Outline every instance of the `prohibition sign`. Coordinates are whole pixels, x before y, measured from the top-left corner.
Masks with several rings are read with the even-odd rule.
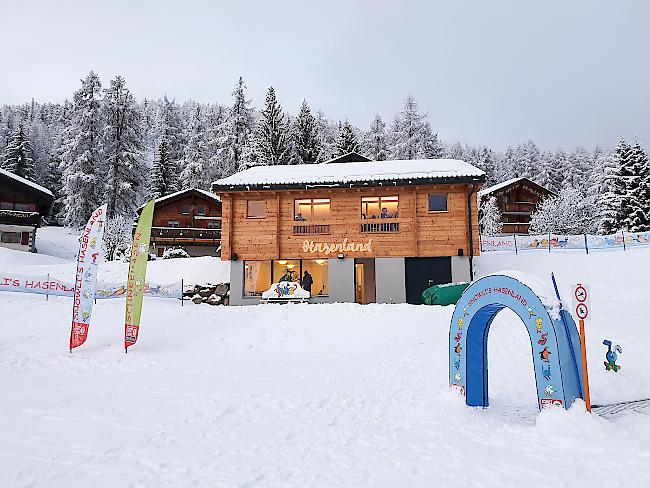
[[[576,314],[580,320],[583,320],[587,318],[588,314],[588,308],[586,304],[582,303],[578,303],[575,310],[576,310]]]
[[[584,286],[580,285],[577,285],[574,293],[576,300],[581,303],[586,301],[587,297],[587,292]]]

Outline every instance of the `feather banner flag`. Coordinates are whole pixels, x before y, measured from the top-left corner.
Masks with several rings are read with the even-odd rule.
[[[71,351],[85,342],[87,338],[97,285],[97,276],[98,266],[102,256],[102,243],[107,205],[103,205],[94,211],[83,230],[80,240],[74,289],[72,323],[69,346]]]
[[[138,337],[142,307],[143,297],[145,291],[146,273],[149,250],[151,230],[155,200],[151,200],[146,204],[138,220],[134,236],[128,275],[126,306],[124,347],[126,353],[129,347],[136,343]]]

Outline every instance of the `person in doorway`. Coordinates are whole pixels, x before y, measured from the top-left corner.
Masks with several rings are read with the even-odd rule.
[[[313,279],[310,273],[306,270],[305,269],[304,274],[302,280],[301,285],[303,289],[311,294],[311,288],[313,284]]]

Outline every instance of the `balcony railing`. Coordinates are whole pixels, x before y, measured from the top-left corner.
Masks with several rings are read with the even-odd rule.
[[[153,241],[160,240],[191,241],[220,241],[221,237],[221,229],[193,228],[161,227],[152,227],[151,238]]]
[[[293,224],[293,235],[307,235],[330,234],[330,224]]]
[[[367,221],[362,221],[360,225],[360,233],[386,233],[399,232],[400,222],[393,219],[377,219],[379,220]]]

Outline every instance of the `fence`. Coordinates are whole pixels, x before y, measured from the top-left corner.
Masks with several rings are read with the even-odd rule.
[[[531,235],[479,236],[481,252],[508,251],[517,253],[538,250],[553,252],[568,250],[583,251],[587,254],[592,251],[611,250],[625,250],[639,247],[650,246],[650,232],[640,232],[636,233],[621,231],[621,232],[609,235],[563,235],[559,234]]]
[[[11,274],[0,274],[0,291],[42,294],[48,296],[73,296],[74,292],[74,282],[67,282],[55,279],[48,276],[46,278]],[[145,296],[164,298],[171,298],[182,299],[182,281],[178,282],[165,284],[145,283]],[[98,299],[104,299],[125,297],[127,290],[125,284],[103,283],[98,283],[95,298]]]

